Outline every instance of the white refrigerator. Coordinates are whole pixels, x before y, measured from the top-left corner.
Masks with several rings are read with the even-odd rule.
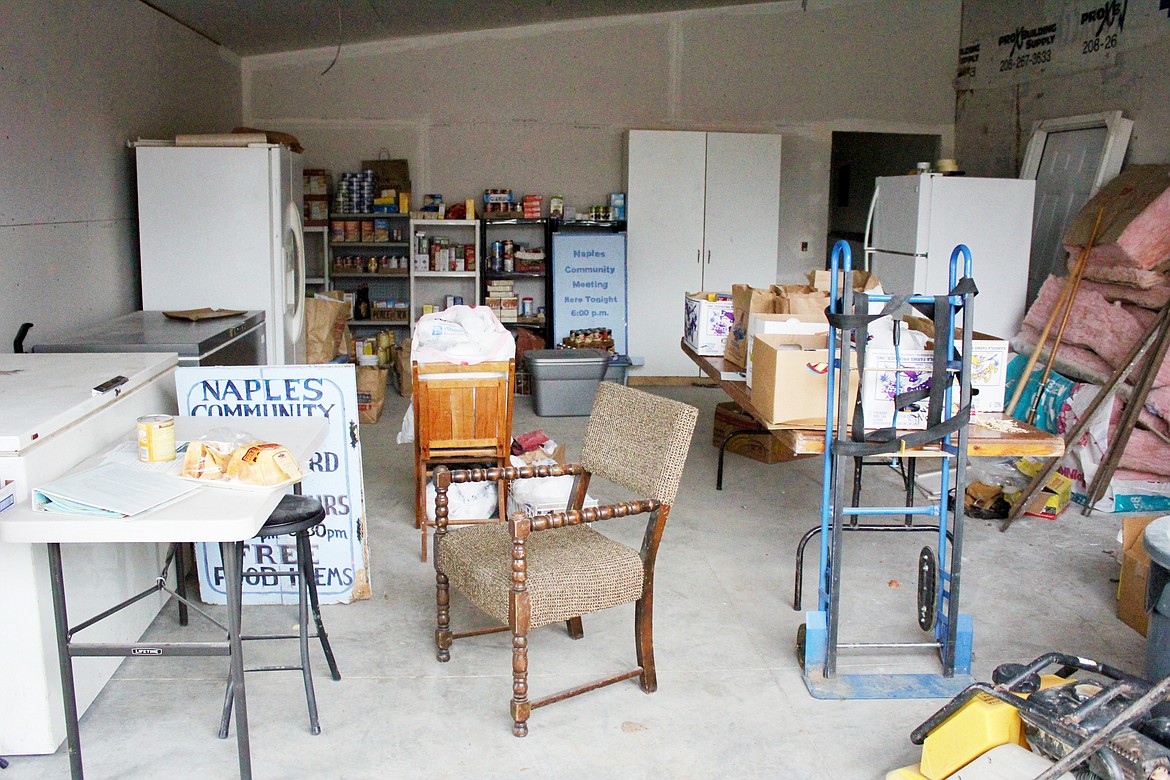
[[[965,244],[972,253],[972,275],[980,293],[974,301],[975,330],[1010,340],[1017,332],[1025,312],[1030,254],[1035,182],[1027,180],[917,174],[877,178],[865,244],[870,270],[875,273],[886,293],[945,294],[949,289],[949,257],[957,244]]]
[[[273,366],[305,362],[304,311],[304,245],[300,207],[303,185],[301,156],[280,145],[255,144],[244,147],[140,146],[136,149],[142,296],[144,310],[184,310],[204,307],[264,311],[266,363]]]

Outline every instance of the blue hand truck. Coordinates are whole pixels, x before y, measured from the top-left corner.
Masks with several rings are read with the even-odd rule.
[[[972,616],[959,612],[967,438],[971,404],[971,350],[974,295],[978,292],[971,278],[972,255],[965,245],[956,246],[950,258],[948,295],[855,295],[851,281],[852,257],[847,242],[838,241],[831,255],[829,362],[820,531],[820,555],[817,610],[808,612],[796,640],[806,686],[816,699],[951,698],[975,681],[970,674],[973,640]],[[841,590],[844,531],[916,530],[936,531],[934,548],[924,547],[918,558],[918,625],[930,638],[921,642],[842,641],[840,634]],[[931,318],[936,334],[929,387],[898,394],[894,397],[895,424],[888,428],[866,432],[860,396],[851,409],[849,376],[855,353],[859,373],[865,371],[865,350],[869,324],[882,316],[898,316],[907,305]],[[859,471],[862,457],[886,455],[893,457],[931,457],[944,459],[938,502],[913,506],[910,487],[905,506],[859,506],[859,492],[847,493],[847,464],[851,458]],[[839,674],[838,659],[840,651],[876,649],[930,650],[938,653],[942,671],[935,674]],[[897,412],[928,401],[926,430],[897,431]],[[905,517],[905,525],[859,524],[858,519],[881,516]],[[961,330],[961,349],[956,349],[954,339],[945,336]],[[914,526],[912,518],[929,517],[930,526]],[[880,313],[870,314],[870,303],[884,304]],[[953,481],[946,460],[956,466]]]

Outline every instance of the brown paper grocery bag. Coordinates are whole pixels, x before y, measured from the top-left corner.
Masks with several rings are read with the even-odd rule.
[[[349,306],[344,302],[324,298],[310,297],[305,299],[306,362],[310,364],[330,363],[337,355],[346,353],[345,336],[347,329],[346,325],[349,314]]]
[[[359,417],[360,423],[374,423],[378,421],[384,406],[386,389],[389,376],[389,369],[375,366],[356,366],[356,374],[357,394]]]
[[[824,316],[824,310],[829,304],[829,294],[807,285],[773,285],[771,289],[776,297],[775,313],[803,315],[815,315]]]
[[[751,313],[769,313],[773,311],[773,295],[771,291],[763,288],[754,288],[746,284],[734,284],[732,288],[733,314],[733,322],[725,341],[724,360],[740,367],[746,367],[748,321]]]

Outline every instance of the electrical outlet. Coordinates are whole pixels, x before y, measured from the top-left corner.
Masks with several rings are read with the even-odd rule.
[[[809,245],[807,241],[802,241],[800,245],[800,248],[802,252],[806,252],[808,251],[808,247]]]

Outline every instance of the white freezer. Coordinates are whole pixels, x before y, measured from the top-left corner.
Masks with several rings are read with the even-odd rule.
[[[136,148],[142,295],[144,310],[184,310],[204,307],[264,311],[268,365],[304,363],[304,254],[301,215],[302,157],[281,146],[264,144],[245,147],[166,147],[144,146]]]
[[[949,259],[956,245],[962,243],[972,251],[973,278],[980,291],[974,302],[975,327],[979,331],[1009,339],[1017,333],[1025,311],[1035,187],[1035,181],[923,174],[877,178],[871,236],[867,243],[871,270],[877,275],[887,293],[943,294],[949,291]]]
[[[31,489],[60,475],[88,457],[133,434],[136,418],[145,414],[176,413],[174,373],[178,358],[174,353],[0,354],[0,479],[14,481],[18,501],[27,501]],[[0,697],[0,755],[53,753],[64,738],[64,717],[56,650],[46,545],[0,543]],[[166,554],[162,546],[139,544],[62,545],[70,622],[74,625],[152,585]],[[78,635],[85,641],[131,641],[139,639],[166,601],[166,595],[156,593]],[[84,712],[120,663],[119,658],[87,658],[76,664],[78,713]],[[129,378],[119,392],[93,396],[91,388],[119,374]]]

